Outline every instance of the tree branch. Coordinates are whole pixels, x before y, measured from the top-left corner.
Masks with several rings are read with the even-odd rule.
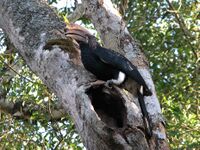
[[[84,13],[84,8],[82,4],[78,4],[74,12],[68,16],[69,23],[70,22],[72,23],[76,21],[83,16],[85,12]]]
[[[0,25],[8,35],[10,39],[28,65],[40,78],[57,96],[62,103],[65,109],[73,119],[77,129],[83,140],[84,144],[88,149],[95,150],[104,150],[113,149],[117,150],[126,149],[154,149],[158,147],[167,149],[166,138],[158,135],[165,135],[162,124],[161,110],[155,93],[155,89],[149,72],[146,65],[146,59],[139,49],[139,48],[129,34],[121,17],[117,11],[112,6],[111,1],[98,1],[94,0],[88,1],[84,1],[83,4],[86,16],[91,19],[97,30],[100,34],[105,46],[113,49],[125,54],[136,66],[140,67],[140,71],[147,83],[152,89],[155,94],[151,97],[145,99],[148,110],[154,125],[154,135],[151,139],[147,139],[145,135],[141,112],[137,99],[134,94],[132,95],[117,87],[109,89],[101,85],[97,87],[92,87],[88,88],[88,82],[94,81],[94,77],[84,69],[80,62],[80,54],[74,45],[72,39],[65,38],[65,34],[59,31],[65,31],[65,25],[54,12],[45,2],[38,0],[29,0],[29,2],[18,0],[2,0],[0,3]],[[108,107],[110,111],[105,108]]]
[[[152,79],[147,66],[148,62],[146,58],[140,49],[137,42],[131,37],[121,16],[113,6],[110,0],[105,0],[107,1],[101,0],[102,1],[96,0],[83,0],[82,3],[84,7],[86,17],[91,20],[94,25],[96,30],[98,31],[105,47],[108,48],[115,50],[125,55],[134,65],[138,67],[140,72],[149,86],[150,86],[154,93],[155,94],[151,97],[146,97],[145,103],[146,103],[148,111],[150,115],[151,119],[154,124],[154,129],[157,129],[154,131],[156,138],[167,139],[166,138],[164,128],[159,122],[163,122],[161,111],[158,100],[156,96],[155,89]],[[131,82],[132,85],[126,85],[134,89],[135,88],[133,83]],[[162,144],[157,147],[167,147],[165,142],[162,146]],[[160,129],[156,128],[159,125]],[[154,145],[156,143],[154,140],[155,143],[149,145]],[[154,106],[154,109],[152,109],[152,106]],[[160,143],[159,139],[158,143]]]

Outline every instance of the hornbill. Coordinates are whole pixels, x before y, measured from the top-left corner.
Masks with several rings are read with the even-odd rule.
[[[86,29],[76,24],[69,24],[71,25],[67,26],[66,36],[69,37],[73,38],[78,44],[81,51],[81,59],[84,66],[86,70],[87,70],[93,74],[97,77],[97,79],[105,81],[107,86],[111,86],[113,84],[117,85],[121,85],[125,80],[128,77],[132,79],[138,83],[141,87],[138,91],[138,96],[141,109],[143,114],[145,125],[148,129],[149,134],[151,134],[151,130],[149,128],[149,119],[148,115],[144,101],[144,96],[151,96],[152,94],[151,90],[148,87],[143,78],[139,72],[136,66],[135,66],[125,57],[119,53],[116,52],[112,50],[101,47],[94,36],[90,34],[90,32]]]

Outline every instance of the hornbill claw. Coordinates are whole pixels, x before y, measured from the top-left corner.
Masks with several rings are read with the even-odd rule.
[[[113,81],[111,80],[107,80],[104,85],[106,85],[104,86],[110,89],[112,88]]]

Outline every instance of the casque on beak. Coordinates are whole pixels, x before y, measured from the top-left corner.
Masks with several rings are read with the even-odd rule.
[[[71,24],[67,26],[66,36],[69,37],[73,38],[74,39],[78,42],[81,42],[88,43],[88,36],[89,36],[91,35],[89,31],[82,27],[76,24]]]

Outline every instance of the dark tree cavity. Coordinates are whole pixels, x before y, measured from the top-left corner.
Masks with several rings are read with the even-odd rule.
[[[107,126],[108,126],[111,128],[123,128],[125,125],[126,127],[126,117],[127,113],[126,112],[126,108],[124,105],[124,100],[120,95],[120,94],[116,89],[116,88],[109,89],[103,85],[99,85],[101,86],[95,87],[95,86],[88,89],[88,91],[86,92],[91,100],[93,106],[96,112],[103,122],[105,122]]]

